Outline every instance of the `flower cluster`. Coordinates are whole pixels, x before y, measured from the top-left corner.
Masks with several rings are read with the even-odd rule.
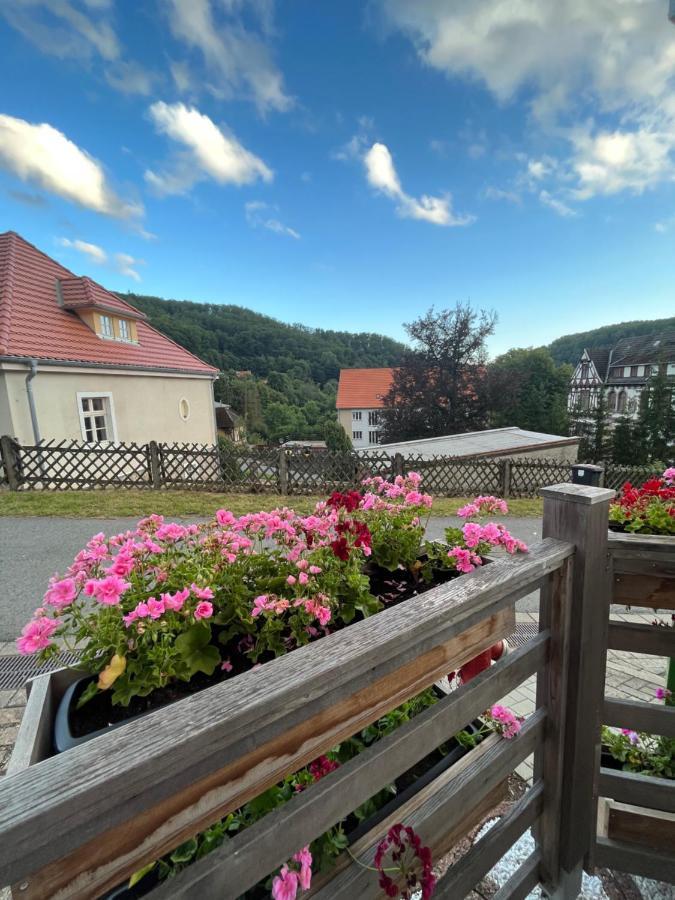
[[[81,695],[83,704],[99,690],[110,690],[113,703],[127,705],[134,696],[143,696],[176,680],[188,681],[198,672],[225,677],[289,651],[353,620],[379,611],[384,605],[372,595],[364,567],[367,561],[390,568],[409,565],[419,556],[423,533],[419,515],[432,499],[419,491],[421,476],[413,472],[390,481],[369,479],[362,491],[335,492],[308,517],[287,508],[238,516],[222,508],[212,521],[197,526],[165,521],[159,514],[145,517],[134,528],[107,538],[102,532],[93,536],[62,577],[54,576],[32,620],[24,628],[17,646],[21,653],[38,653],[44,661],[57,654],[59,642],[82,651],[82,664],[94,675],[107,674]]]
[[[306,890],[310,889],[312,874],[312,855],[307,845],[292,857],[291,861],[282,866],[279,874],[272,881],[272,900],[295,900],[299,888]]]
[[[517,716],[510,708],[500,705],[493,705],[486,715],[495,730],[508,740],[513,738],[521,731],[523,718]]]
[[[427,900],[432,896],[435,885],[435,878],[432,871],[433,863],[430,848],[422,846],[420,836],[409,826],[398,823],[391,827],[377,847],[374,859],[374,865],[379,874],[379,884],[386,896],[394,898],[399,897],[408,900],[420,889],[422,900]],[[393,865],[387,867],[389,857]],[[396,875],[395,879],[391,877],[390,872]]]
[[[476,518],[484,515],[497,513],[508,514],[508,506],[504,500],[490,495],[484,496],[480,495],[474,501],[457,510],[457,515],[462,518]]]
[[[625,483],[618,498],[611,504],[609,517],[611,526],[627,532],[646,534],[675,534],[675,468],[671,468],[665,470],[661,477],[648,480],[640,487],[635,487],[629,482]]]

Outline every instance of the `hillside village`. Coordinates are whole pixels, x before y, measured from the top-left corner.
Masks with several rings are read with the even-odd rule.
[[[0,724],[0,900],[675,900],[675,118],[675,0],[378,0],[320,3],[315,0],[0,0]]]

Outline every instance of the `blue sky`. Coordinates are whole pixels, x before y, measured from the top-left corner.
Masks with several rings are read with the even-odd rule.
[[[500,319],[490,350],[546,343],[564,333],[633,318],[653,318],[675,314],[675,27],[667,21],[667,0],[493,0],[391,0],[278,3],[267,0],[5,0],[0,5],[0,230],[14,229],[78,273],[90,275],[112,289],[242,305],[293,323],[404,335],[402,326],[429,308],[464,301],[497,311]]]

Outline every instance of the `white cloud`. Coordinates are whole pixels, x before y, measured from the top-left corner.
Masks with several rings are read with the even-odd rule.
[[[141,95],[146,96],[152,92],[156,79],[155,75],[136,62],[130,61],[118,61],[107,68],[105,72],[106,79],[111,86],[123,93]]]
[[[120,46],[113,26],[108,16],[110,4],[105,2],[93,2],[85,0],[84,4],[67,0],[1,0],[0,11],[9,24],[35,45],[42,52],[64,59],[88,59],[96,55],[107,61],[116,60],[120,54]]]
[[[542,189],[539,194],[539,199],[542,204],[548,207],[562,217],[575,217],[578,213],[559,198],[552,195],[546,190]]]
[[[506,190],[492,186],[487,186],[482,194],[486,199],[498,201],[506,201],[518,205],[522,204],[522,199],[519,193],[515,191]]]
[[[231,134],[225,133],[208,117],[193,107],[188,107],[181,103],[169,104],[159,101],[150,106],[149,114],[158,131],[166,135],[185,149],[172,160],[168,168],[159,173],[149,170],[145,174],[147,182],[161,194],[183,194],[199,180],[209,177],[221,184],[233,183],[239,185],[251,183],[259,179],[268,182],[273,179],[273,172],[262,160],[249,151]]]
[[[250,201],[245,204],[245,214],[247,223],[254,228],[261,227],[269,230],[277,234],[291,237],[295,239],[300,239],[300,235],[297,231],[278,220],[275,216],[270,214],[278,211],[277,207],[261,201]]]
[[[77,239],[73,240],[63,237],[58,240],[61,246],[75,249],[89,257],[90,260],[100,265],[104,264],[108,261],[107,253],[100,246]]]
[[[129,277],[138,282],[140,282],[141,278],[138,272],[132,267],[136,265],[143,264],[144,261],[125,253],[116,253],[114,256],[115,266],[118,272],[122,275]]]
[[[510,2],[479,3],[473,0],[418,0],[378,0],[386,26],[403,31],[412,41],[422,62],[454,78],[463,77],[483,84],[501,103],[526,98],[533,115],[552,140],[567,142],[568,149],[557,171],[546,171],[533,159],[528,174],[532,181],[560,181],[578,200],[625,191],[638,193],[672,179],[675,166],[675,43],[672,27],[667,22],[667,3],[656,0],[514,0]],[[597,117],[615,116],[615,126],[598,125]]]
[[[442,226],[466,226],[476,219],[472,216],[457,216],[452,212],[450,196],[438,197],[423,195],[418,199],[410,196],[404,192],[397,174],[390,151],[383,143],[374,143],[363,157],[368,181],[375,189],[398,202],[397,211],[401,217],[418,219]]]
[[[58,239],[58,243],[65,248],[73,249],[83,254],[92,262],[98,265],[107,266],[118,273],[137,282],[141,281],[140,273],[133,267],[144,263],[144,261],[125,253],[120,252],[110,255],[101,247],[95,244],[78,239],[71,239],[63,237]]]
[[[576,175],[577,183],[575,194],[579,199],[587,199],[599,194],[613,194],[626,190],[640,194],[646,189],[666,180],[675,180],[675,166],[671,155],[675,145],[675,122],[671,131],[655,130],[640,128],[630,131],[597,132],[594,136],[587,131],[578,131],[573,138],[574,154],[572,160],[572,167]]]
[[[282,75],[272,60],[268,48],[259,35],[243,24],[241,15],[244,4],[230,0],[219,5],[221,15],[216,17],[210,0],[169,0],[168,7],[169,22],[173,35],[201,54],[211,77],[215,80],[214,89],[228,98],[243,94],[250,95],[262,112],[272,109],[282,111],[289,109],[294,101],[285,92]],[[255,16],[261,24],[263,32],[270,32],[271,7],[268,3],[248,3],[248,12]],[[221,14],[228,14],[227,20]]]
[[[102,165],[51,125],[45,123],[33,124],[24,120],[0,114],[0,164],[24,181],[31,182],[70,201],[100,213],[121,218],[128,218],[143,214],[142,206],[124,201],[115,194],[108,184]]]

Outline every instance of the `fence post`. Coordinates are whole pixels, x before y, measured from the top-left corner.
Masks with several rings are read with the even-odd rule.
[[[404,456],[400,453],[395,453],[392,459],[392,470],[393,476],[403,476],[404,472]]]
[[[507,458],[500,461],[500,480],[501,484],[500,491],[502,498],[506,499],[510,496],[511,474],[511,470],[512,460]]]
[[[283,495],[288,494],[289,481],[288,476],[288,458],[285,449],[279,449],[278,468],[278,481],[279,493]]]
[[[162,482],[159,447],[157,441],[150,441],[148,445],[149,459],[149,472],[152,485],[154,489],[158,489],[162,487]]]
[[[544,812],[540,829],[542,849],[542,876],[551,888],[550,895],[558,900],[573,900],[580,891],[583,864],[593,844],[596,825],[597,785],[599,770],[601,713],[603,703],[611,581],[607,548],[608,508],[615,491],[582,485],[561,484],[542,489],[544,500],[543,535],[575,544],[575,553],[570,566],[565,568],[542,588],[540,627],[550,627],[552,634],[549,671],[538,682],[538,701],[548,705],[550,712],[546,742],[536,767],[547,781]]]
[[[10,491],[18,491],[20,484],[20,478],[17,469],[16,460],[20,451],[19,445],[10,437],[6,435],[0,438],[0,451]]]

